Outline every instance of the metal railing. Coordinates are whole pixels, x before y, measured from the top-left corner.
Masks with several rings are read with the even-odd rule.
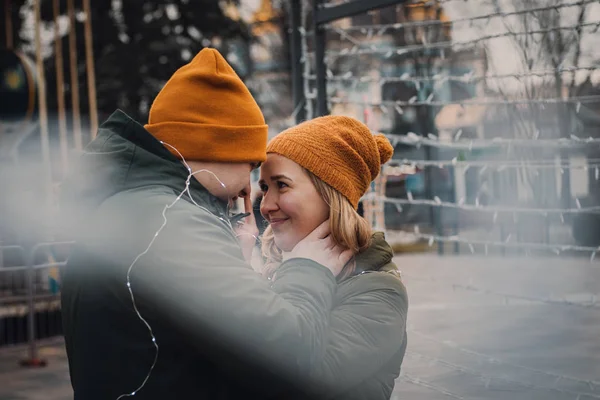
[[[66,264],[69,246],[74,242],[49,242],[36,244],[27,250],[21,246],[0,246],[0,258],[2,262],[0,266],[0,347],[28,343],[28,357],[21,361],[21,365],[29,367],[37,367],[46,365],[46,361],[40,358],[38,352],[38,341],[49,337],[61,335],[62,331],[61,323],[60,284],[61,271]]]

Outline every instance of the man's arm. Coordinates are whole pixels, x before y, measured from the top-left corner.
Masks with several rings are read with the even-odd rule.
[[[235,354],[251,359],[256,364],[282,375],[308,375],[322,355],[335,285],[334,275],[327,268],[310,260],[292,259],[283,264],[277,278],[281,293],[275,293],[270,287],[270,282],[255,272],[245,263],[240,249],[230,229],[215,216],[183,201],[165,212],[167,221],[152,245],[131,270],[131,283],[133,292],[144,305],[146,310],[151,310],[176,331],[180,333],[183,341],[203,352],[211,345],[229,349]],[[132,217],[143,225],[148,244],[163,221],[154,218],[147,220],[151,211],[160,215],[162,204],[169,204],[163,197],[149,199],[153,206],[143,208],[138,218]],[[146,245],[137,245],[140,254]],[[132,262],[136,255],[130,253]],[[205,343],[208,337],[212,343]]]

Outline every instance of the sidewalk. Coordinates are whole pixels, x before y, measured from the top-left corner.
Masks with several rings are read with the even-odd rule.
[[[535,258],[460,256],[440,257],[420,254],[396,257],[409,293],[408,346],[406,357],[392,400],[445,400],[449,399],[524,400],[585,400],[600,399],[600,266],[598,262],[564,257]]]
[[[28,349],[25,345],[0,349],[0,400],[69,400],[73,398],[69,377],[67,360],[63,342],[59,339],[48,341],[41,343],[39,350],[39,357],[47,361],[47,366],[40,368],[26,368],[20,366],[19,362],[27,357]]]
[[[395,257],[409,292],[410,305],[408,323],[409,343],[401,374],[391,400],[600,400],[600,263],[558,257],[545,259],[480,257],[475,256],[449,257],[421,254]],[[71,400],[73,396],[69,381],[67,361],[62,341],[55,340],[40,348],[40,357],[48,361],[47,368],[27,369],[19,366],[19,361],[27,355],[27,347],[0,350],[0,400]]]

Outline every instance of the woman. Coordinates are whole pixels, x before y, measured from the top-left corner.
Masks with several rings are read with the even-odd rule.
[[[332,238],[341,247],[352,250],[355,255],[338,276],[338,285],[331,315],[326,352],[321,366],[313,372],[320,385],[314,388],[317,397],[373,400],[390,398],[406,350],[406,337],[407,295],[398,270],[392,260],[393,254],[382,233],[372,233],[369,224],[356,212],[360,198],[365,194],[371,182],[380,172],[381,164],[387,162],[393,154],[393,148],[383,135],[373,135],[367,127],[356,119],[340,116],[328,116],[310,120],[283,132],[274,138],[267,147],[267,160],[262,166],[260,184],[263,195],[261,214],[270,223],[263,236],[262,249],[265,262],[264,272],[273,282],[273,288],[277,291],[277,268],[299,241],[328,219]]]

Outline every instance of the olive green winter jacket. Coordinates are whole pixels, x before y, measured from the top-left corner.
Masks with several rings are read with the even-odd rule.
[[[406,329],[406,322],[408,303],[406,289],[401,281],[398,269],[392,260],[393,252],[382,232],[377,232],[373,235],[370,247],[356,257],[356,269],[352,276],[342,279],[337,286],[327,332],[327,343],[323,360],[312,371],[313,376],[320,385],[319,395],[327,394],[330,398],[360,400],[383,400],[390,399],[394,386],[395,380],[399,375],[407,344]],[[279,281],[275,280],[275,289],[286,290],[278,285]]]
[[[386,344],[372,341],[369,324],[360,323],[355,312],[363,307],[372,308],[376,314],[384,308],[369,305],[378,293],[360,290],[359,303],[347,317],[343,308],[332,312],[345,286],[361,280],[379,288],[387,278],[382,274],[362,274],[338,285],[330,271],[321,265],[305,259],[288,260],[280,269],[274,285],[264,279],[246,264],[230,224],[225,203],[214,197],[194,179],[189,179],[189,191],[184,191],[189,171],[140,125],[118,110],[101,127],[95,140],[87,147],[75,173],[63,186],[65,218],[76,241],[65,270],[62,294],[63,322],[71,379],[76,399],[114,399],[123,394],[136,392],[135,399],[324,398],[334,396],[359,383],[361,388],[381,385],[372,382],[381,379],[381,359],[370,354],[373,346],[385,348]],[[396,317],[382,313],[373,320],[382,332],[381,339],[389,335],[387,327],[393,326],[403,335],[403,324]],[[365,327],[364,337],[348,336],[342,331],[349,327]],[[383,291],[395,291],[394,305],[406,296],[400,287],[393,285]],[[359,369],[343,369],[345,363],[355,360],[358,355],[362,361]],[[405,305],[397,315],[405,318]]]
[[[336,281],[330,271],[321,265],[305,259],[293,259],[285,264],[280,277],[281,294],[275,293],[268,282],[247,265],[228,220],[225,203],[214,197],[194,179],[189,180],[189,192],[183,192],[189,171],[140,125],[118,110],[102,125],[96,138],[86,149],[74,176],[65,183],[63,208],[77,242],[67,263],[62,291],[63,323],[71,377],[76,399],[116,399],[120,394],[136,392],[136,399],[204,399],[239,398],[240,393],[260,393],[265,399],[296,388],[301,391],[311,370],[321,362]]]

